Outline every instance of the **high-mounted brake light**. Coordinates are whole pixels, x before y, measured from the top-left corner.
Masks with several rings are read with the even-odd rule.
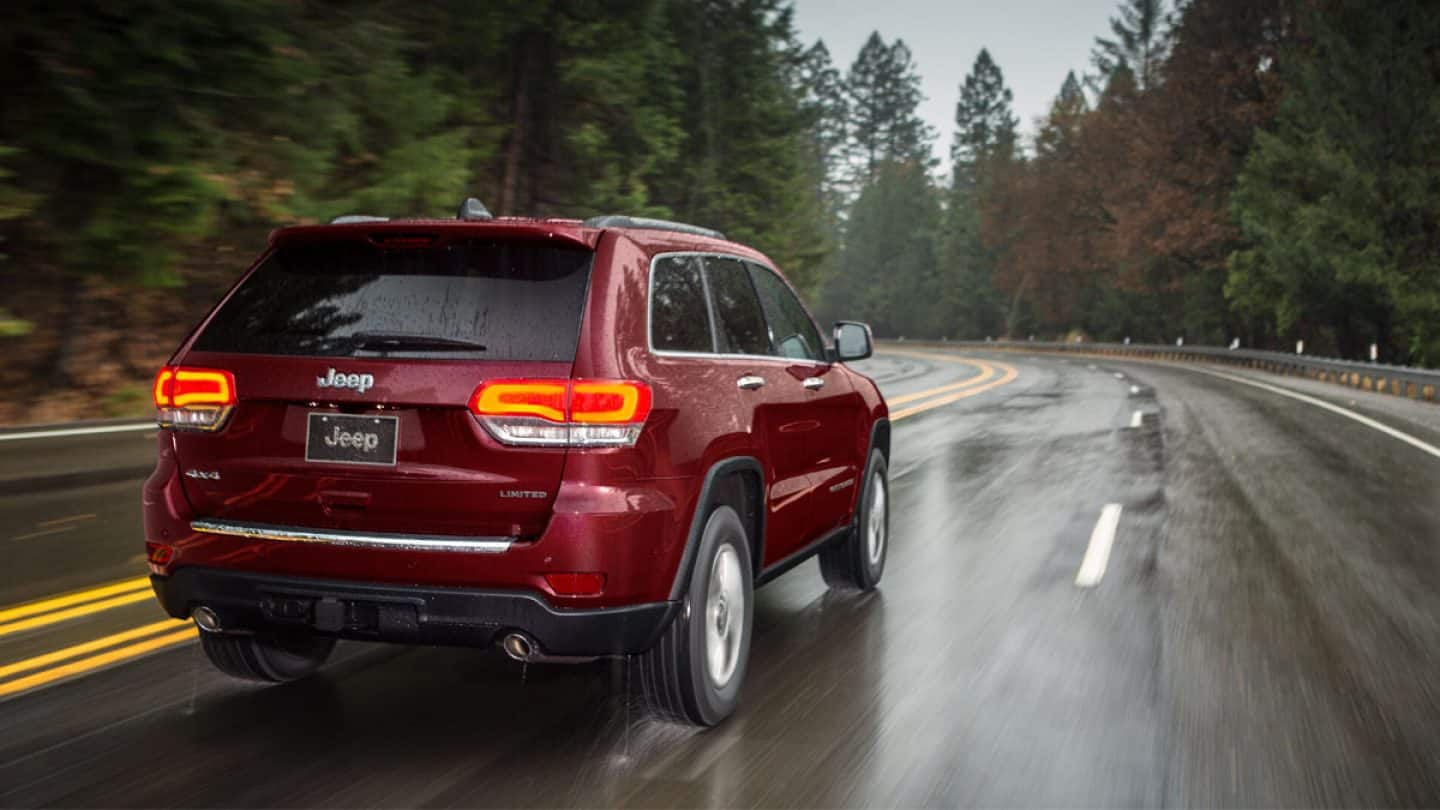
[[[190,430],[215,431],[223,427],[237,399],[234,376],[228,371],[185,367],[164,367],[157,373],[153,387],[153,397],[157,412],[157,421],[161,427]]]
[[[483,382],[470,397],[470,409],[496,440],[511,445],[596,447],[633,446],[651,409],[651,390],[645,383],[621,380],[500,379]]]

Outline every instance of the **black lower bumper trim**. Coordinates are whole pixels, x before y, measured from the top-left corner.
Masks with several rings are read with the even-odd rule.
[[[170,577],[151,576],[152,585],[164,609],[173,617],[185,618],[202,603],[216,612],[224,629],[240,631],[303,630],[352,639],[406,643],[490,646],[502,633],[520,630],[532,637],[542,653],[555,656],[600,656],[634,654],[650,649],[678,607],[678,603],[660,602],[613,608],[570,610],[553,608],[538,596],[524,592],[362,583],[257,574],[199,567],[177,569]]]

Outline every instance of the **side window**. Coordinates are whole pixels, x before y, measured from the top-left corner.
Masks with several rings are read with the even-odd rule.
[[[705,260],[706,272],[717,316],[717,338],[721,353],[767,355],[772,354],[768,330],[759,301],[744,264],[736,259],[710,257]]]
[[[714,346],[699,263],[692,257],[679,256],[662,258],[653,266],[650,325],[652,347],[657,350],[697,352],[714,352]]]
[[[816,327],[793,293],[776,274],[767,269],[751,264],[749,268],[761,301],[765,316],[770,328],[772,341],[776,349],[775,354],[794,359],[820,361],[823,356],[823,345]]]

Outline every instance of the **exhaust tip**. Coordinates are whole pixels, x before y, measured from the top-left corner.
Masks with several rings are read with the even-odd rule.
[[[502,648],[512,659],[523,662],[531,660],[534,653],[534,646],[530,639],[522,633],[515,632],[506,635],[502,641]]]
[[[198,627],[202,630],[209,632],[219,632],[221,629],[221,625],[218,615],[211,608],[204,606],[199,606],[192,611],[192,618]]]

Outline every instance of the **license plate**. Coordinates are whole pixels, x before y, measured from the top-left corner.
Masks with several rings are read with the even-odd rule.
[[[310,413],[308,417],[305,460],[338,463],[385,465],[394,465],[396,461],[398,418],[393,416],[362,416],[319,413]]]

